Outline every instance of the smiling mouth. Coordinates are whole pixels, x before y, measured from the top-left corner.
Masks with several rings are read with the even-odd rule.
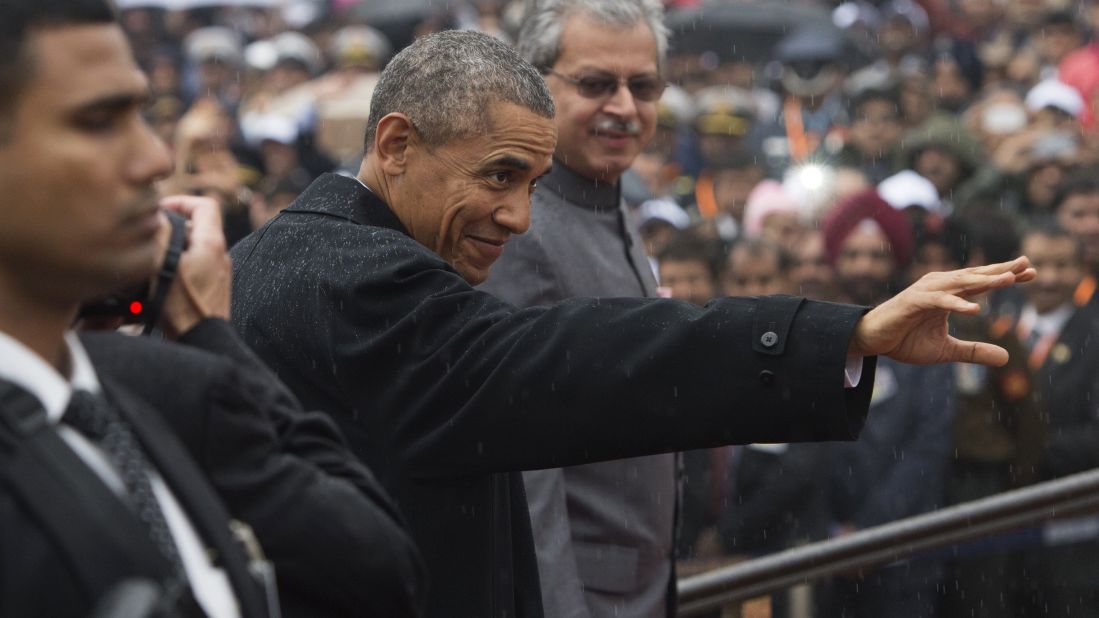
[[[498,247],[503,247],[506,243],[508,239],[495,239],[471,235],[468,237],[478,242]]]
[[[626,132],[601,129],[598,129],[594,131],[595,136],[618,140],[624,140],[632,138],[633,134]]]

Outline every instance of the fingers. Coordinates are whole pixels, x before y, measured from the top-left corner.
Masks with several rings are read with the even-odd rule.
[[[981,275],[996,275],[1007,272],[1019,274],[1032,267],[1027,256],[1021,256],[1011,261],[964,269],[968,272]]]
[[[189,222],[189,243],[191,247],[200,246],[225,247],[225,242],[222,227],[220,208],[216,200],[210,198],[195,196],[173,196],[161,200],[161,206],[185,217]]]
[[[966,362],[992,366],[1002,366],[1006,364],[1009,358],[1008,352],[1003,347],[983,342],[976,342],[960,340],[950,337],[945,355],[941,362]]]
[[[977,303],[972,302],[958,296],[943,292],[933,296],[933,304],[936,308],[951,312],[967,314],[977,314],[982,307]]]

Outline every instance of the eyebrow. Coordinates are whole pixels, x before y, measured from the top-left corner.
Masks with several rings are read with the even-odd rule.
[[[101,111],[125,110],[134,107],[142,107],[152,100],[151,92],[147,91],[138,92],[122,93],[107,95],[78,104],[75,108],[76,113],[83,113]]]
[[[527,161],[518,157],[507,155],[503,155],[487,162],[486,167],[490,167],[494,168],[499,167],[508,167],[524,171],[529,171],[531,168],[531,164]]]

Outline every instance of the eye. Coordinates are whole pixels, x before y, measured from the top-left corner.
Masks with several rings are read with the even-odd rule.
[[[492,173],[491,176],[492,180],[497,183],[503,185],[509,184],[512,178],[512,173],[508,171],[498,171]]]
[[[97,110],[88,112],[77,117],[75,121],[77,126],[81,129],[89,132],[98,133],[107,132],[117,127],[120,122],[120,115],[108,110]]]

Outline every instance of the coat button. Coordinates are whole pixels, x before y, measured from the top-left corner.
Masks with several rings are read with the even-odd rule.
[[[772,331],[768,331],[762,335],[760,341],[763,346],[767,348],[772,348],[777,344],[778,340],[778,335]]]
[[[773,372],[769,370],[762,370],[759,375],[759,379],[762,384],[766,386],[773,385],[775,377]]]

